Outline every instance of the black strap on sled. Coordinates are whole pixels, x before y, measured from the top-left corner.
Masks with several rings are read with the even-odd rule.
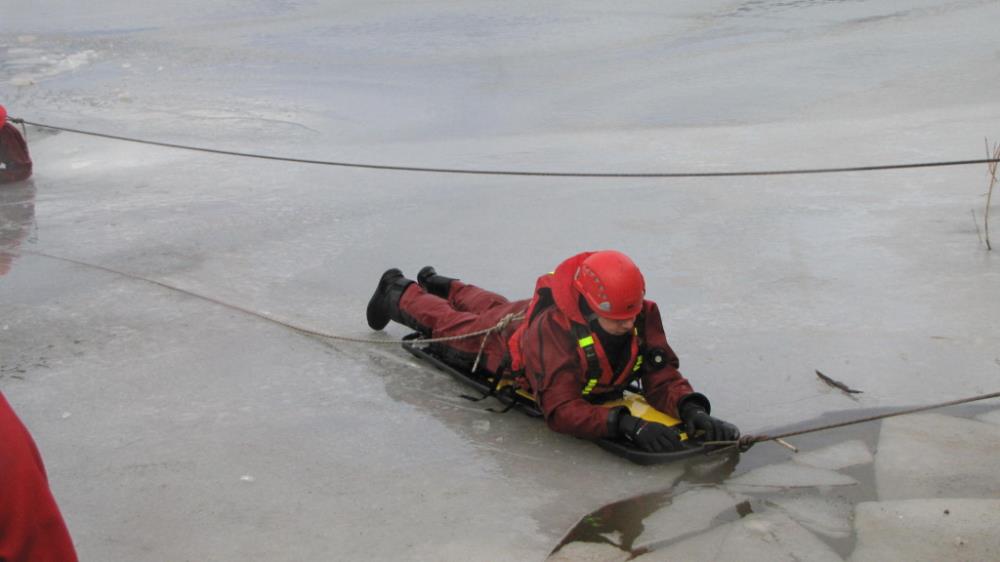
[[[504,410],[497,410],[493,408],[487,408],[487,411],[495,413],[508,413],[516,404],[515,384],[510,384],[502,389],[498,389],[503,381],[503,375],[509,365],[509,359],[505,357],[492,381],[488,390],[479,397],[475,397],[463,394],[459,396],[469,401],[478,402],[490,397],[495,397],[502,402],[507,401]]]
[[[515,392],[515,386],[512,384],[505,387],[498,392],[494,391],[494,395],[502,402],[507,401],[506,405],[501,411],[493,408],[487,408],[487,411],[503,414],[508,412],[515,407],[517,398]],[[499,382],[500,377],[498,377]]]
[[[470,401],[477,402],[484,400],[492,396],[499,396],[498,390],[502,377],[497,374],[491,382],[488,390],[480,396],[476,397],[464,394],[460,395],[461,397]]]
[[[461,394],[460,397],[473,402],[479,402],[490,397],[496,397],[501,403],[505,403],[505,406],[501,411],[491,407],[485,409],[490,412],[503,414],[508,412],[516,406],[516,397],[514,385],[509,385],[498,391],[495,386],[481,396],[477,397]]]

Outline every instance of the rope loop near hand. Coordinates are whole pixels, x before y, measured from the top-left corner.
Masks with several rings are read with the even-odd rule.
[[[728,451],[734,448],[738,449],[741,453],[746,452],[756,443],[772,440],[772,438],[766,435],[753,435],[747,434],[740,437],[736,440],[705,441],[702,445],[709,446],[715,446],[720,447],[711,451],[711,453],[720,453]]]
[[[756,436],[747,434],[742,436],[735,442],[737,447],[741,453],[746,452],[756,443],[769,440],[770,439],[766,435]]]

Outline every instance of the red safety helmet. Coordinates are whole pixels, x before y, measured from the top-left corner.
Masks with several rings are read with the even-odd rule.
[[[641,312],[645,290],[645,282],[640,270],[628,256],[617,251],[598,251],[585,258],[577,270],[574,279],[574,285],[597,315],[611,320],[624,320],[632,318]]]
[[[7,111],[3,105],[0,105],[0,126],[1,126],[6,122],[7,118]]]

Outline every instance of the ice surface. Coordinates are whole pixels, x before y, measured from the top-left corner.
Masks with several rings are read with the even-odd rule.
[[[844,500],[834,497],[805,496],[789,497],[778,496],[767,500],[772,504],[805,527],[817,533],[833,537],[842,538],[848,536],[851,530],[852,505]]]
[[[813,487],[854,485],[858,482],[851,477],[829,470],[788,462],[761,467],[726,481],[725,485],[734,490],[744,492],[776,490],[787,488],[808,488]]]
[[[880,500],[950,497],[1000,497],[1000,454],[1000,433],[996,425],[932,413],[892,418],[883,421],[875,464],[875,470],[878,495]]]
[[[631,553],[622,550],[612,545],[604,543],[578,542],[573,542],[566,545],[545,560],[549,562],[623,562],[631,558]]]
[[[635,559],[644,562],[688,560],[729,560],[745,562],[818,562],[838,561],[842,560],[829,546],[784,514],[769,511],[759,514],[751,514],[735,522],[722,525],[704,533],[659,550],[640,556]]]
[[[1000,408],[980,415],[975,418],[979,420],[987,423],[991,423],[1000,425]]]
[[[971,561],[1000,560],[1000,499],[965,499],[943,498],[939,499],[918,499],[878,502],[864,502],[856,505],[854,525],[857,533],[857,547],[849,559],[852,562],[881,562],[889,560],[905,560],[909,562]]]
[[[638,549],[651,543],[668,541],[684,535],[707,529],[720,513],[747,499],[746,496],[713,487],[693,489],[674,497],[671,502],[645,518],[643,522],[644,529],[634,543]]]
[[[833,470],[837,470],[854,465],[871,463],[874,458],[867,445],[862,440],[851,440],[817,450],[798,453],[791,457],[793,461],[804,465]]]

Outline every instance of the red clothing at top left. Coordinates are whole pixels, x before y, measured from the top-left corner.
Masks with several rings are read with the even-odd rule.
[[[7,183],[25,180],[32,175],[32,163],[26,142],[16,127],[9,123],[4,123],[0,131],[0,165],[0,183]]]
[[[42,460],[34,441],[3,395],[0,394],[0,479],[0,562],[77,562],[77,556],[71,539],[51,492]]]

